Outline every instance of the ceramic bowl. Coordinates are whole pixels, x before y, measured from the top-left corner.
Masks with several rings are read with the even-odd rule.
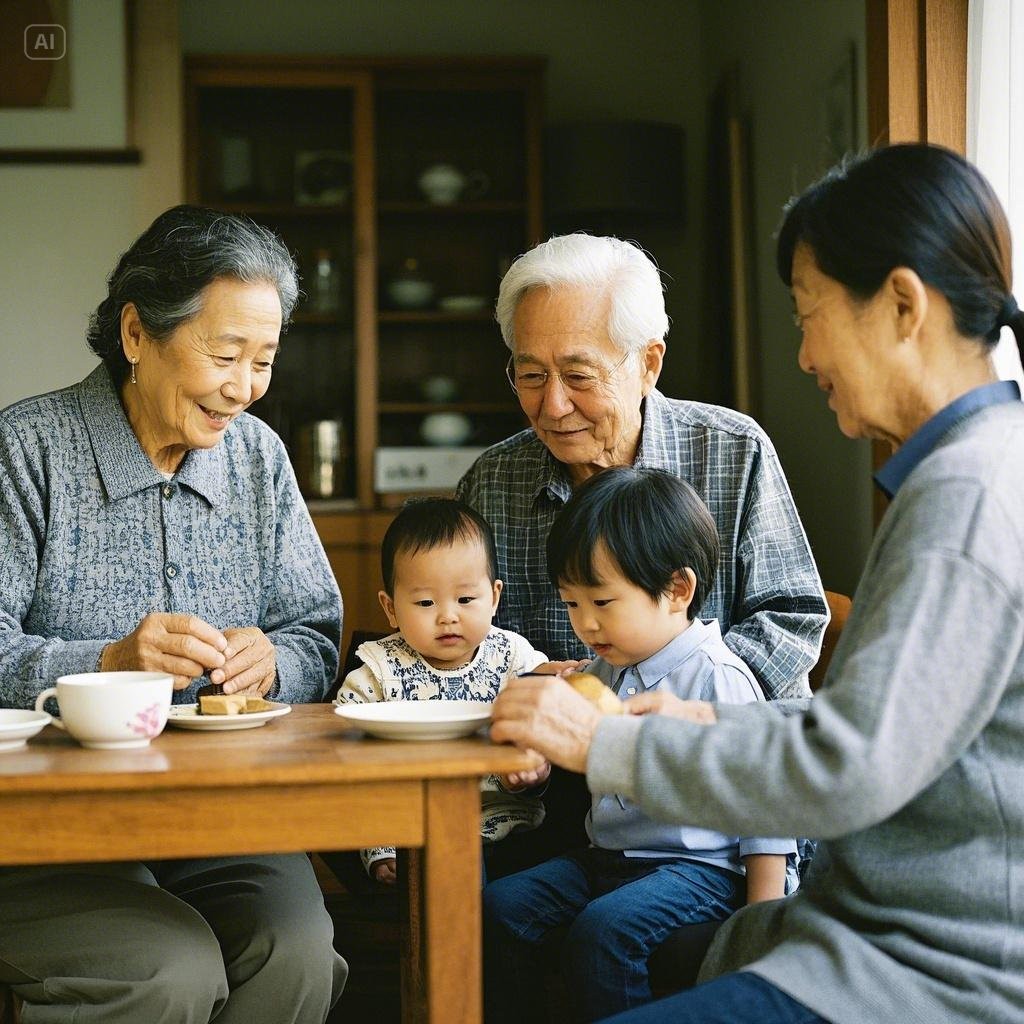
[[[423,309],[431,305],[434,297],[434,285],[428,281],[409,278],[396,278],[388,283],[386,289],[387,296],[392,305],[398,309],[409,310]]]
[[[435,446],[457,446],[468,440],[472,432],[472,423],[468,417],[460,413],[451,412],[449,413],[434,413],[425,417],[420,428],[420,436],[427,444]]]

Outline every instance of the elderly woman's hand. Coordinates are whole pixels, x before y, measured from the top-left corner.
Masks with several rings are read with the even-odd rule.
[[[172,675],[174,689],[184,689],[197,677],[225,665],[232,653],[227,636],[195,615],[155,612],[147,615],[133,632],[120,641],[109,644],[103,651],[99,667],[103,670],[137,670],[165,672]]]
[[[519,747],[536,751],[553,763],[577,772],[584,772],[593,734],[603,715],[560,677],[528,676],[511,680],[498,696],[493,706],[491,736],[496,742],[511,742]]]
[[[224,631],[232,653],[221,667],[210,673],[211,683],[222,685],[225,693],[243,692],[255,696],[265,696],[273,684],[276,676],[276,649],[260,628],[253,626],[228,629]]]
[[[636,715],[655,714],[683,719],[699,724],[712,725],[717,721],[712,704],[703,701],[683,700],[667,692],[651,690],[637,695],[625,701],[623,707],[625,713]]]

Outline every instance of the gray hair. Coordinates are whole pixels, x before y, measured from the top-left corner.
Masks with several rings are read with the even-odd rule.
[[[89,347],[104,360],[116,384],[123,382],[129,365],[122,351],[120,318],[126,303],[134,304],[146,333],[159,342],[167,339],[180,325],[194,319],[202,309],[204,289],[218,279],[229,278],[248,284],[271,284],[280,298],[283,329],[287,324],[299,296],[298,275],[295,261],[276,233],[248,219],[194,206],[180,205],[163,212],[123,255],[108,279],[108,294],[91,316],[87,336]]]
[[[545,288],[583,287],[611,297],[607,329],[610,340],[623,352],[640,351],[649,341],[664,338],[670,328],[664,302],[664,290],[659,269],[651,256],[635,243],[611,237],[574,233],[550,238],[519,257],[512,265],[501,282],[495,313],[506,345],[512,350],[514,342],[514,317],[519,301],[530,289]]]

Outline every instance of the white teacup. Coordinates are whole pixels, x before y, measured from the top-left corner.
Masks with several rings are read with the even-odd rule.
[[[62,718],[53,720],[54,725],[67,731],[85,747],[103,749],[135,748],[148,746],[152,738],[160,734],[166,725],[173,691],[173,677],[166,673],[135,671],[106,671],[63,676],[58,678],[56,686],[43,691],[36,699],[35,708],[41,711],[46,698],[55,695]]]

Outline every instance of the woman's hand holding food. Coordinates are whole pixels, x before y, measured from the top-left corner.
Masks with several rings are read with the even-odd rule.
[[[174,690],[187,688],[195,678],[229,664],[235,653],[226,635],[195,615],[155,612],[145,616],[135,630],[123,639],[105,646],[98,667],[103,671],[134,670],[165,672],[173,676]]]
[[[260,628],[252,626],[224,630],[224,634],[230,646],[231,654],[221,667],[210,673],[210,681],[216,685],[222,685],[225,693],[243,692],[253,696],[265,696],[276,679],[276,652],[273,645]]]
[[[510,742],[522,748],[531,749],[555,764],[577,772],[585,771],[586,761],[594,731],[603,716],[597,708],[562,679],[527,676],[512,680],[499,694],[493,706],[491,736],[496,742]]]

